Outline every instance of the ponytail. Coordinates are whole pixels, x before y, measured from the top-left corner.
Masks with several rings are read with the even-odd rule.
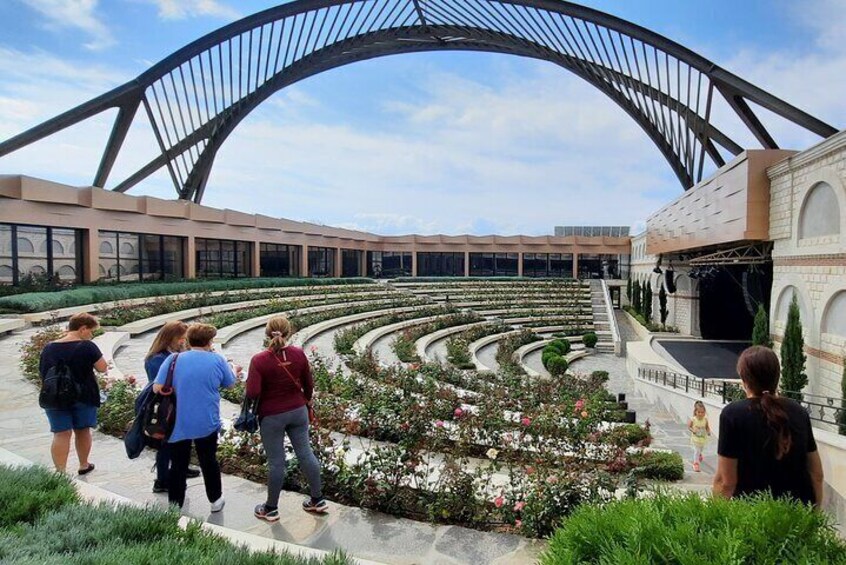
[[[792,440],[787,409],[787,400],[778,396],[772,392],[777,390],[780,373],[780,364],[778,358],[771,349],[761,346],[754,346],[745,350],[738,359],[737,370],[752,398],[753,407],[759,407],[763,414],[768,426],[775,436],[775,458],[780,461],[790,450],[792,446]]]
[[[284,348],[288,346],[288,340],[292,333],[292,327],[290,322],[285,316],[275,316],[267,322],[265,330],[266,337],[268,341],[268,347],[276,354],[280,354]]]
[[[776,442],[775,451],[775,456],[777,460],[781,460],[790,450],[792,446],[792,438],[789,426],[789,417],[785,406],[786,402],[783,398],[773,395],[768,391],[764,391],[758,400],[761,409],[768,425],[775,435]]]

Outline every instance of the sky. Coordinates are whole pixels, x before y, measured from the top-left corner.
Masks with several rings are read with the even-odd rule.
[[[661,153],[633,120],[603,94],[567,71],[549,63],[498,54],[444,52],[384,57],[328,71],[281,90],[252,112],[235,130],[218,154],[203,201],[206,205],[385,234],[552,234],[554,225],[629,225],[638,230],[650,214],[681,194],[682,189]],[[267,0],[1,0],[0,13],[0,139],[6,139],[132,79],[180,47],[232,21],[280,3]],[[581,3],[632,21],[681,43],[730,71],[838,128],[846,128],[846,0],[594,0]],[[25,174],[78,186],[90,186],[115,114],[106,113],[1,159],[0,174]],[[131,134],[109,182],[113,185],[153,157],[156,147],[150,133],[141,126]],[[773,126],[782,148],[805,149],[821,139],[764,115],[765,124]],[[131,194],[175,198],[174,188],[163,170],[132,189]]]

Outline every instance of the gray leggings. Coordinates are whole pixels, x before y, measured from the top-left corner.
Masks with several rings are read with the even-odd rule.
[[[299,465],[309,484],[311,496],[316,499],[322,498],[322,488],[320,472],[320,465],[311,448],[309,438],[308,409],[304,406],[297,409],[262,418],[260,425],[261,436],[268,460],[269,468],[268,492],[266,505],[277,507],[279,498],[284,483],[286,472],[285,434],[287,434],[296,455]]]

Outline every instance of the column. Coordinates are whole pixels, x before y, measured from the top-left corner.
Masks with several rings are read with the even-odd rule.
[[[99,231],[95,228],[91,228],[83,231],[83,262],[83,281],[86,283],[96,282],[99,278]]]
[[[361,250],[359,256],[359,277],[367,277],[367,250]]]
[[[523,256],[524,256],[523,252],[519,252],[518,255],[518,269],[517,273],[518,277],[522,277],[523,275],[524,270],[523,263]]]
[[[253,277],[261,277],[261,244],[258,240],[253,243],[252,262],[252,268],[251,272]]]
[[[470,252],[465,250],[464,255],[464,274],[465,278],[470,276]]]
[[[185,272],[184,274],[186,279],[195,279],[197,269],[196,244],[195,237],[190,235],[186,238],[186,242],[183,247],[185,255],[184,258]]]
[[[412,248],[412,265],[411,276],[413,277],[417,277],[418,275],[418,271],[417,252],[415,248]]]
[[[333,276],[339,279],[342,275],[342,248],[336,248],[335,250],[334,271]]]
[[[579,256],[578,252],[574,250],[573,255],[573,277],[574,279],[578,279],[578,256]]]
[[[304,243],[302,246],[301,262],[300,267],[300,277],[309,277],[308,252],[308,245]]]

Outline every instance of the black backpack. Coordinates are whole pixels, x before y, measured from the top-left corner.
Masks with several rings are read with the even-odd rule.
[[[70,409],[81,397],[80,386],[65,359],[60,361],[48,369],[42,380],[42,384],[39,396],[39,405],[45,409]],[[77,351],[74,349],[70,357]]]
[[[159,441],[165,441],[173,431],[176,417],[176,396],[172,385],[176,363],[180,354],[176,353],[169,367],[166,381],[161,393],[154,393],[144,408],[143,419],[143,432],[146,437]]]

